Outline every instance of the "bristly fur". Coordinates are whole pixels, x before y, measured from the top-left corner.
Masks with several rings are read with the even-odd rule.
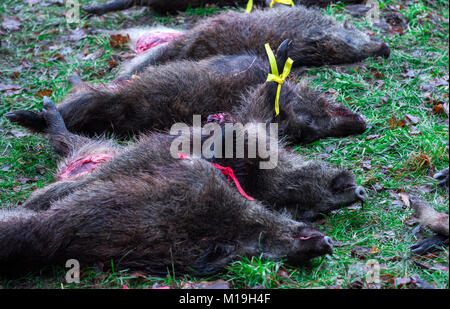
[[[117,267],[143,271],[152,274],[164,274],[173,267],[177,274],[206,275],[220,271],[231,261],[241,256],[261,256],[273,259],[286,258],[289,263],[297,264],[332,251],[331,240],[307,223],[298,222],[270,210],[260,201],[250,201],[241,196],[219,171],[204,159],[193,157],[183,160],[171,157],[168,150],[173,137],[163,134],[155,134],[144,136],[134,145],[122,149],[101,139],[95,141],[68,133],[55,106],[46,102],[44,106],[44,116],[48,124],[46,133],[58,152],[70,158],[91,151],[109,151],[115,155],[111,160],[89,174],[66,181],[60,181],[35,192],[23,206],[23,211],[3,211],[0,216],[0,271],[5,272],[21,271],[47,264],[62,264],[68,259],[76,258],[85,266],[93,263],[114,261]]]
[[[174,13],[178,11],[185,10],[189,7],[198,7],[207,4],[214,4],[220,6],[232,6],[237,5],[241,7],[247,4],[248,0],[173,0],[169,1],[165,0],[110,0],[104,3],[83,6],[83,10],[89,13],[100,15],[113,11],[124,10],[134,6],[147,6],[156,12],[164,14],[167,13]],[[316,6],[324,7],[335,0],[295,0],[295,5]],[[270,6],[271,0],[254,0],[254,6]],[[360,3],[364,0],[339,0],[340,2],[349,3]],[[274,7],[281,6],[277,2]]]
[[[78,85],[72,92],[58,107],[69,131],[89,135],[98,135],[109,131],[122,138],[138,133],[159,130],[168,130],[176,122],[192,124],[193,115],[201,115],[204,121],[208,115],[219,112],[233,113],[243,124],[249,121],[268,123],[278,121],[281,136],[287,136],[292,143],[308,143],[328,136],[341,137],[364,132],[366,126],[364,117],[352,112],[341,105],[327,100],[324,95],[304,85],[297,85],[289,81],[283,83],[279,102],[281,114],[275,118],[274,105],[278,83],[265,82],[270,69],[268,61],[250,54],[230,56],[217,56],[197,62],[189,61],[179,61],[149,69],[142,74],[128,81],[123,81],[113,89],[109,87],[97,87],[84,84]],[[18,123],[36,132],[43,132],[44,127],[41,114],[35,114],[28,111],[17,111],[13,113]],[[287,58],[288,41],[284,41],[277,51],[277,62],[280,72]]]
[[[388,57],[390,52],[388,44],[372,38],[354,27],[347,24],[340,23],[329,17],[325,17],[317,10],[298,6],[291,8],[283,7],[266,10],[256,10],[249,14],[231,11],[203,20],[183,35],[164,45],[147,51],[141,54],[130,63],[124,65],[119,78],[126,79],[136,73],[142,72],[151,65],[166,63],[170,61],[190,59],[197,60],[220,54],[227,55],[233,55],[252,52],[261,57],[266,58],[264,46],[268,42],[273,48],[280,45],[286,39],[292,40],[292,47],[288,55],[294,60],[294,66],[316,66],[328,64],[338,64],[358,62],[368,57],[377,56]]]

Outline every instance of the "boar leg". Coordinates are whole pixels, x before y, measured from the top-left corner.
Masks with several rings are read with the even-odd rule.
[[[91,187],[84,188],[57,202],[54,208],[41,213],[8,216],[0,211],[0,270],[22,269],[48,264],[62,263],[72,257],[84,263],[120,261],[121,267],[146,270],[152,273],[163,273],[173,266],[177,272],[188,272],[190,268],[204,275],[223,269],[230,260],[239,256],[264,256],[272,259],[287,257],[289,262],[296,263],[332,252],[332,243],[328,237],[307,225],[270,211],[255,201],[249,201],[238,194],[208,162],[199,160],[183,163],[182,169],[190,176],[195,175],[196,183],[191,187],[184,177],[180,179],[167,178],[167,183],[162,183],[169,196],[148,193],[154,190],[161,192],[145,179],[123,177],[117,181],[99,181]],[[181,180],[184,191],[181,198],[172,196],[177,192],[172,188]],[[134,187],[134,194],[130,194],[130,181]],[[199,183],[202,189],[198,191]]]
[[[30,112],[22,111],[11,113],[7,117],[12,121],[21,124],[28,123],[32,125],[41,122],[34,119],[42,119],[45,123],[43,133],[45,133],[56,152],[63,156],[68,156],[76,152],[88,152],[100,148],[104,148],[108,149],[110,145],[100,140],[96,140],[83,137],[73,134],[68,131],[60,114],[53,103],[46,97],[44,99],[44,109],[40,115]],[[52,203],[62,198],[77,189],[85,185],[89,182],[89,178],[81,180],[73,181],[59,181],[33,193],[33,195],[27,200],[23,206],[28,209],[36,211],[41,211],[49,209]]]
[[[29,111],[23,111],[21,110],[12,112],[5,114],[5,117],[9,119],[9,120],[35,132],[45,134],[47,135],[51,144],[57,153],[63,156],[67,156],[77,149],[88,143],[93,143],[92,139],[87,138],[72,134],[67,129],[63,119],[56,107],[51,100],[44,96],[44,108],[40,114]]]
[[[88,179],[82,179],[84,180],[72,181],[61,181],[53,183],[45,187],[34,192],[31,196],[22,206],[24,208],[35,211],[44,211],[49,209],[55,201],[57,201],[68,195],[78,189],[88,184],[90,180]]]

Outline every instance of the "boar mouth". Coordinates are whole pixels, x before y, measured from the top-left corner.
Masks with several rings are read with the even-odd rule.
[[[372,37],[371,42],[377,44],[377,47],[374,53],[375,56],[379,56],[384,58],[387,59],[390,57],[390,53],[391,53],[389,44],[378,39],[373,38]]]
[[[343,111],[344,110],[339,110],[332,113],[337,119],[335,120],[334,131],[334,137],[343,137],[351,135],[361,134],[365,132],[367,128],[366,118],[362,115],[351,112],[347,110]]]
[[[314,235],[308,236],[299,234],[294,239],[300,239],[304,237],[306,238],[306,242],[301,244],[301,247],[303,247],[304,252],[299,252],[290,256],[288,256],[288,260],[292,263],[297,264],[301,264],[306,262],[311,259],[324,255],[333,253],[333,242],[330,237],[322,235]]]
[[[313,237],[311,236],[294,236],[295,239],[306,240],[310,239]]]
[[[315,233],[317,234],[311,234],[309,235],[301,233],[297,233],[291,236],[295,239],[298,239],[304,241],[313,239],[317,239],[324,238],[325,236],[321,234]]]

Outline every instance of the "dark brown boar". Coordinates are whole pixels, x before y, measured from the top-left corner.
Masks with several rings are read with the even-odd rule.
[[[355,178],[350,171],[334,168],[323,162],[312,160],[306,161],[297,153],[284,146],[283,141],[276,141],[278,147],[275,154],[271,151],[270,155],[278,156],[276,161],[271,163],[271,168],[261,168],[260,163],[264,162],[269,165],[270,158],[262,157],[259,152],[255,157],[250,157],[249,153],[250,149],[260,149],[258,144],[263,142],[266,149],[273,151],[271,142],[272,136],[258,140],[249,136],[258,137],[257,126],[261,123],[259,119],[251,118],[244,126],[231,115],[227,114],[217,114],[209,116],[207,121],[221,124],[223,133],[222,144],[226,144],[226,139],[234,140],[234,144],[238,148],[237,136],[241,136],[247,152],[240,158],[235,149],[231,158],[227,158],[224,152],[221,157],[214,156],[211,161],[222,166],[228,166],[233,169],[241,185],[249,195],[265,202],[270,208],[281,212],[286,211],[296,219],[304,221],[313,221],[332,211],[352,204],[356,202],[363,202],[368,198],[364,189],[356,184]],[[235,125],[226,130],[226,125]]]
[[[220,157],[214,156],[207,159],[213,163],[218,163],[222,166],[227,166],[232,168],[245,191],[274,208],[278,210],[287,209],[299,220],[312,220],[330,211],[353,203],[357,201],[364,201],[367,197],[364,189],[356,185],[354,177],[350,172],[333,168],[323,163],[316,161],[305,161],[297,154],[292,153],[284,147],[283,143],[278,141],[278,137],[271,136],[267,143],[270,149],[276,144],[275,165],[268,169],[261,169],[259,163],[268,159],[259,155],[251,158],[248,154],[240,158],[234,154],[228,158],[224,155]],[[88,156],[75,151],[75,155],[70,155],[68,161],[72,164],[65,163],[58,173],[58,180],[68,174],[65,170],[72,166],[71,171],[85,172],[92,165],[104,163],[100,160],[105,156],[99,158],[90,156],[84,161],[78,158]],[[236,126],[236,130],[226,132],[231,135],[232,145],[236,144],[234,135],[243,136],[246,144],[241,148],[246,149],[257,148],[257,140],[249,139],[248,130],[255,131],[260,123],[259,119],[252,117],[246,125]],[[64,143],[59,143],[58,135],[50,136],[50,141],[58,153],[62,154],[73,153],[65,148]],[[165,135],[167,141],[159,146],[168,149],[163,153],[168,153],[169,147],[176,137]],[[88,152],[92,152],[89,139],[84,139]],[[233,119],[229,124],[233,124],[237,121],[230,115],[222,119]],[[193,136],[187,136],[187,142],[193,144]],[[46,206],[51,199],[47,198],[42,201]],[[73,162],[77,162],[78,168],[73,167]],[[221,138],[222,145],[227,144]],[[208,135],[204,135],[203,140],[207,139]],[[225,139],[227,135],[220,137]],[[30,118],[31,123],[34,118]],[[73,137],[77,135],[69,135]]]
[[[341,64],[358,62],[368,57],[377,56],[389,57],[390,51],[388,44],[372,38],[351,25],[340,23],[329,17],[324,17],[319,11],[299,6],[293,8],[283,7],[266,10],[256,10],[250,14],[231,11],[201,21],[194,27],[168,43],[148,50],[134,58],[130,63],[126,64],[120,74],[118,79],[127,79],[137,72],[141,72],[151,65],[165,63],[169,61],[188,59],[197,60],[219,54],[230,55],[241,54],[245,52],[253,52],[262,57],[266,57],[264,46],[267,42],[273,47],[278,46],[286,39],[292,39],[292,46],[289,55],[294,61],[294,66],[318,66],[328,64]]]
[[[258,121],[268,123],[276,120],[279,124],[281,136],[287,135],[290,141],[297,143],[308,143],[324,137],[332,136],[341,137],[364,132],[366,126],[364,117],[352,112],[341,105],[329,101],[321,94],[304,85],[297,85],[287,80],[282,86],[279,103],[280,107],[280,116],[274,117],[274,106],[277,84],[273,82],[265,82],[270,69],[267,60],[248,54],[237,56],[218,56],[197,62],[187,61],[175,62],[149,69],[133,79],[120,83],[117,89],[92,87],[82,85],[70,96],[63,101],[58,107],[69,131],[88,135],[99,134],[109,131],[120,137],[151,130],[167,130],[176,122],[191,124],[193,114],[201,115],[204,121],[207,116],[216,112],[233,112],[241,123]],[[42,132],[45,122],[41,115],[28,111],[16,111],[5,115],[10,119],[37,132]],[[276,52],[279,71],[281,72],[287,57],[290,42],[284,41]]]
[[[121,148],[103,140],[92,140],[69,133],[55,106],[46,98],[42,115],[47,123],[45,131],[56,150],[66,158],[59,171],[60,180],[38,191],[19,209],[0,211],[0,271],[13,272],[49,264],[62,264],[68,259],[77,259],[83,265],[114,260],[119,268],[144,271],[151,274],[165,275],[169,269],[181,274],[208,275],[222,270],[231,261],[241,256],[260,256],[275,260],[286,258],[288,263],[296,265],[314,257],[333,252],[331,239],[306,223],[299,222],[267,209],[262,202],[248,200],[240,195],[214,166],[205,160],[193,157],[182,160],[171,157],[168,151],[172,138],[164,134],[155,134],[142,137],[136,144],[127,148]],[[106,162],[87,162],[86,156],[110,157]],[[87,168],[87,164],[97,164],[96,168]]]
[[[208,4],[215,4],[221,6],[232,6],[236,5],[243,6],[248,3],[248,0],[178,0],[174,1],[160,0],[111,0],[105,3],[89,5],[83,6],[83,10],[92,14],[101,15],[113,11],[124,10],[132,7],[133,6],[147,6],[159,13],[174,13],[177,11],[181,11],[185,10],[189,7],[199,7]],[[331,0],[296,0],[294,4],[309,6],[319,6],[323,7],[331,3],[337,1]],[[269,6],[272,1],[270,0],[254,0],[254,5],[263,6]],[[340,2],[349,3],[360,3],[364,0],[339,0]],[[279,5],[277,2],[275,5]]]

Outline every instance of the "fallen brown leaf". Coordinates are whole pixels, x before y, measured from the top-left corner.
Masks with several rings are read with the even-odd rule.
[[[103,55],[103,51],[99,49],[94,52],[90,54],[85,54],[84,60],[95,60],[99,58]]]
[[[398,195],[400,199],[405,205],[408,209],[410,206],[410,198],[408,193],[404,192],[400,192]]]
[[[398,287],[402,287],[411,283],[411,278],[395,278],[394,282],[394,286]]]
[[[414,126],[411,126],[410,129],[409,134],[412,135],[422,135],[423,133]]]
[[[114,48],[119,47],[124,44],[126,44],[129,40],[130,39],[129,35],[125,36],[124,36],[120,34],[113,34],[111,35],[110,36],[110,46]]]
[[[364,169],[368,171],[372,169],[371,162],[372,161],[367,161],[363,162],[362,166]]]
[[[442,104],[436,104],[438,105],[434,105],[433,108],[433,114],[439,114],[443,112],[444,111],[443,106]]]
[[[374,74],[373,73],[374,78],[379,79],[384,79],[385,77],[385,75],[377,70],[376,70]]]
[[[380,183],[376,183],[372,186],[373,188],[376,192],[380,192],[384,190],[384,188]]]
[[[398,120],[394,114],[388,121],[389,125],[391,129],[394,129],[398,127],[401,128],[405,127],[406,123],[406,120],[404,119]]]
[[[410,124],[416,124],[420,122],[420,118],[409,114],[406,114],[405,116],[405,120]]]
[[[62,54],[57,53],[52,57],[55,59],[60,60],[58,61],[63,61],[65,60],[64,56],[60,55]]]
[[[422,261],[417,261],[419,260],[415,259],[414,262],[416,265],[424,269],[436,271],[443,271],[447,272],[449,271],[449,267],[441,264],[437,264],[431,265]]]
[[[336,94],[337,92],[338,91],[332,88],[330,88],[330,90],[329,88],[327,92],[332,95]]]
[[[379,253],[381,250],[377,247],[375,246],[371,248],[370,253],[373,254]]]
[[[66,38],[70,41],[75,42],[79,41],[87,36],[86,31],[82,29],[77,29],[75,30],[71,30],[70,32],[71,34]]]
[[[118,66],[118,65],[117,61],[116,61],[112,59],[108,61],[108,65],[110,69],[111,69]]]
[[[52,90],[39,90],[37,94],[37,96],[41,98],[45,96],[50,97],[52,94]]]
[[[433,166],[430,158],[427,154],[421,153],[413,153],[409,159],[410,164],[414,166],[416,168],[425,168],[423,167],[432,168]]]
[[[376,134],[372,135],[368,135],[366,138],[366,140],[371,140],[380,138],[382,136],[379,134]]]
[[[0,170],[1,171],[5,171],[3,172],[9,171],[12,166],[10,165],[5,165],[7,166],[3,166]]]
[[[351,249],[351,257],[360,259],[361,260],[368,258],[370,255],[370,250],[366,248],[363,248],[359,246],[356,246]]]
[[[19,86],[18,86],[11,84],[4,84],[0,83],[0,92],[5,91],[18,90],[23,89]]]
[[[30,135],[30,134],[24,131],[21,131],[13,129],[11,130],[9,130],[8,133],[12,134],[14,137],[19,138],[25,137]]]
[[[389,280],[390,284],[391,284],[391,288],[400,288],[405,287],[411,289],[432,289],[436,288],[432,285],[423,280],[416,276],[412,276],[411,278],[397,278]]]
[[[389,33],[396,35],[403,35],[403,28],[399,26],[393,26],[389,31]]]
[[[8,31],[16,31],[20,29],[21,23],[18,17],[12,16],[2,16],[2,28],[3,28]]]
[[[31,5],[33,5],[38,3],[42,0],[27,0],[27,2]]]
[[[449,75],[442,77],[437,77],[433,79],[432,79],[426,84],[422,85],[422,90],[427,92],[432,91],[435,87],[444,86],[448,86],[449,82]]]

